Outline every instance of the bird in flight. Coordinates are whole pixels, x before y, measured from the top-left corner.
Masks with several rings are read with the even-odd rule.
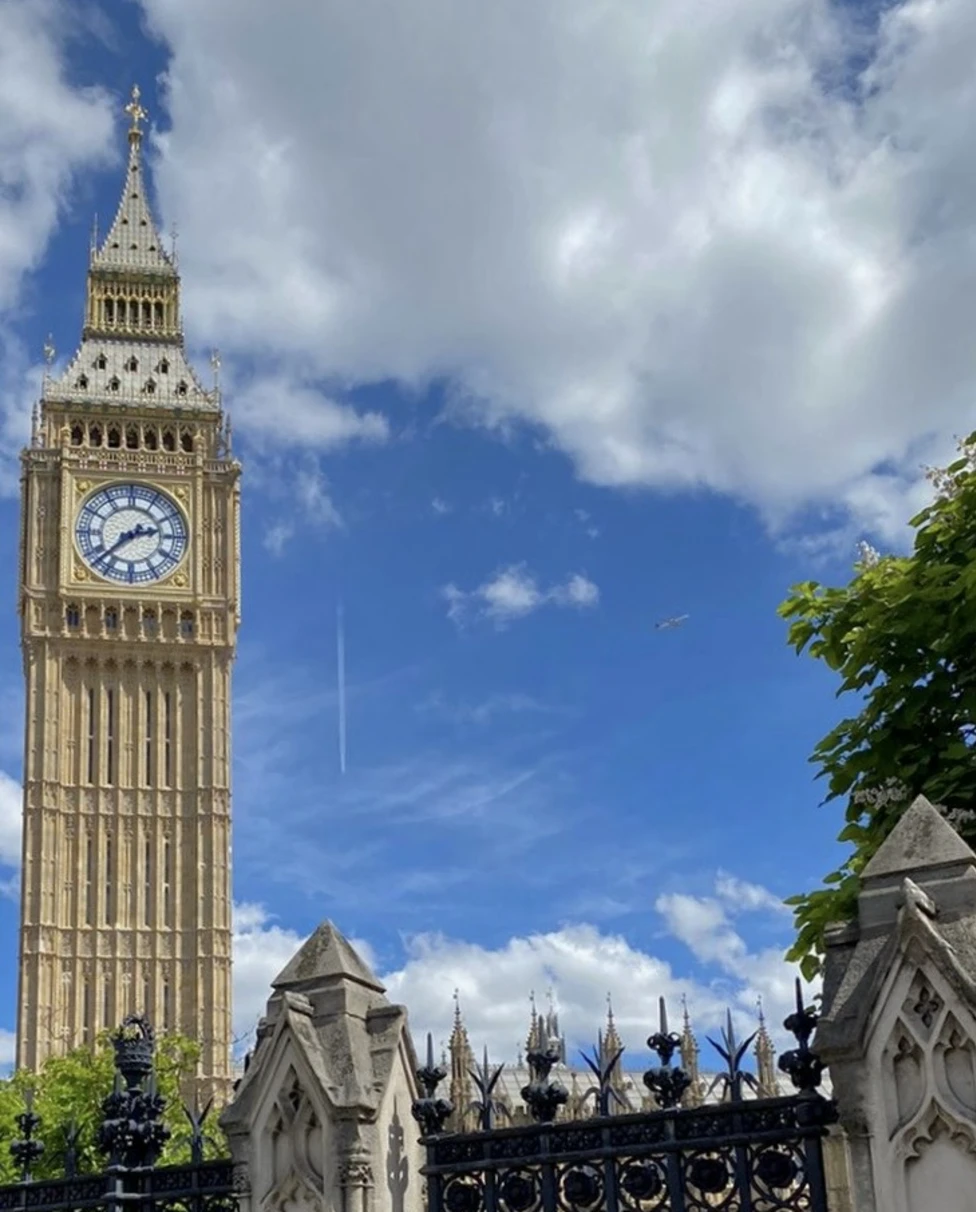
[[[683,613],[682,615],[674,616],[660,621],[655,624],[655,630],[670,630],[679,627],[685,623],[691,615]]]

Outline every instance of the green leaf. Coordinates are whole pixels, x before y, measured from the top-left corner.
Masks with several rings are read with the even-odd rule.
[[[887,557],[874,566],[857,568],[847,586],[825,586],[811,579],[792,586],[778,613],[787,623],[787,644],[835,672],[837,694],[853,696],[859,710],[841,721],[814,746],[811,758],[816,777],[826,779],[826,801],[845,799],[845,820],[837,840],[849,853],[840,869],[829,874],[820,888],[788,899],[794,912],[796,937],[789,954],[807,976],[819,970],[827,925],[855,914],[859,872],[893,827],[907,803],[921,791],[948,807],[967,807],[976,800],[976,747],[966,741],[976,735],[976,479],[967,452],[948,467],[950,490],[911,519],[916,539],[911,556]],[[897,801],[878,794],[895,781],[906,793]]]
[[[35,1091],[34,1106],[41,1119],[39,1138],[46,1148],[33,1171],[38,1179],[60,1176],[64,1128],[72,1119],[80,1128],[78,1160],[81,1173],[101,1171],[106,1161],[96,1148],[97,1129],[102,1119],[102,1102],[112,1090],[114,1075],[114,1054],[109,1033],[103,1033],[92,1048],[78,1048],[63,1056],[49,1058],[36,1074],[23,1070],[0,1082],[0,1132],[9,1140],[16,1136],[15,1117],[23,1110],[25,1089],[29,1086]],[[163,1119],[172,1134],[159,1160],[166,1166],[190,1161],[190,1134],[180,1095],[181,1085],[195,1072],[199,1053],[198,1045],[183,1037],[170,1034],[157,1039],[156,1066],[157,1086],[166,1103]],[[209,1139],[205,1147],[205,1157],[226,1156],[227,1145],[217,1122],[217,1112],[212,1112],[205,1125]],[[16,1182],[17,1174],[8,1150],[0,1150],[0,1183]]]

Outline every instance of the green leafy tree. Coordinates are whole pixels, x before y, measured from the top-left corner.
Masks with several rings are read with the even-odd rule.
[[[44,1144],[44,1152],[32,1168],[35,1179],[61,1176],[65,1149],[65,1130],[73,1126],[77,1129],[77,1159],[80,1172],[97,1172],[107,1161],[97,1148],[97,1130],[102,1121],[102,1102],[112,1090],[115,1074],[114,1054],[110,1032],[104,1032],[92,1048],[81,1047],[61,1057],[50,1057],[36,1074],[22,1069],[0,1083],[0,1184],[18,1181],[19,1175],[7,1147],[19,1134],[15,1118],[24,1111],[26,1091],[33,1090],[33,1108],[42,1121],[36,1137]],[[194,1042],[177,1034],[160,1037],[156,1043],[155,1068],[157,1088],[167,1102],[163,1118],[171,1134],[160,1158],[160,1166],[189,1162],[191,1127],[182,1105],[181,1088],[195,1071],[200,1049]],[[213,1109],[204,1124],[206,1158],[225,1156],[228,1150]]]
[[[827,785],[826,801],[846,798],[846,821],[838,840],[853,847],[839,868],[825,877],[825,887],[791,898],[798,936],[787,958],[798,962],[808,980],[820,970],[826,926],[853,916],[862,871],[913,798],[922,793],[941,808],[970,844],[976,845],[976,541],[976,433],[960,444],[960,457],[947,468],[928,472],[935,490],[934,502],[911,520],[915,541],[910,556],[883,556],[862,543],[854,578],[845,588],[827,588],[812,580],[795,586],[778,612],[790,623],[789,644],[823,662],[841,678],[837,696],[857,696],[860,710],[843,720],[817,745],[810,759]]]

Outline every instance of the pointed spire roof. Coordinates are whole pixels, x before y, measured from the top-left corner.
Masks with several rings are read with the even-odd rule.
[[[904,813],[884,842],[862,872],[862,880],[877,879],[963,863],[976,865],[976,855],[938,811],[925,797],[919,795]]]
[[[124,109],[131,119],[128,133],[129,153],[125,180],[119,205],[113,224],[101,247],[92,252],[91,268],[176,275],[176,268],[165,251],[148,205],[147,184],[144,178],[141,150],[143,132],[140,124],[149,116],[141,104],[138,86],[133,86],[131,99]]]
[[[606,1031],[602,1038],[606,1056],[609,1056],[621,1049],[623,1045],[616,1027],[612,1006],[612,995],[608,992],[606,997],[607,1007]]]
[[[469,1047],[469,1041],[460,1006],[459,991],[454,989],[454,1016],[452,1033],[450,1039],[450,1046],[452,1053],[459,1048],[463,1050]]]
[[[683,1016],[680,1048],[683,1064],[687,1067],[692,1062],[692,1058],[697,1058],[699,1051],[697,1040],[691,1025],[690,1015],[686,996],[682,995]]]
[[[327,982],[352,981],[381,992],[385,991],[375,976],[344,937],[330,921],[326,920],[315,930],[271,984],[275,990],[290,988],[298,990]]]
[[[529,1030],[526,1041],[526,1053],[541,1050],[545,1046],[542,1037],[542,1025],[537,1011],[534,990],[530,994],[531,1013]]]
[[[775,1066],[776,1054],[772,1039],[768,1030],[761,997],[757,1002],[758,1020],[758,1029],[755,1036],[754,1055],[756,1060],[757,1074],[761,1095],[765,1097],[773,1097],[778,1093]]]

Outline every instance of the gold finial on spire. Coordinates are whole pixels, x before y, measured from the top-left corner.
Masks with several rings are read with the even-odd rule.
[[[140,137],[142,133],[141,124],[148,116],[148,112],[140,103],[141,94],[138,85],[133,84],[130,102],[124,108],[124,112],[130,116],[131,122],[129,130],[130,136],[134,135]]]

